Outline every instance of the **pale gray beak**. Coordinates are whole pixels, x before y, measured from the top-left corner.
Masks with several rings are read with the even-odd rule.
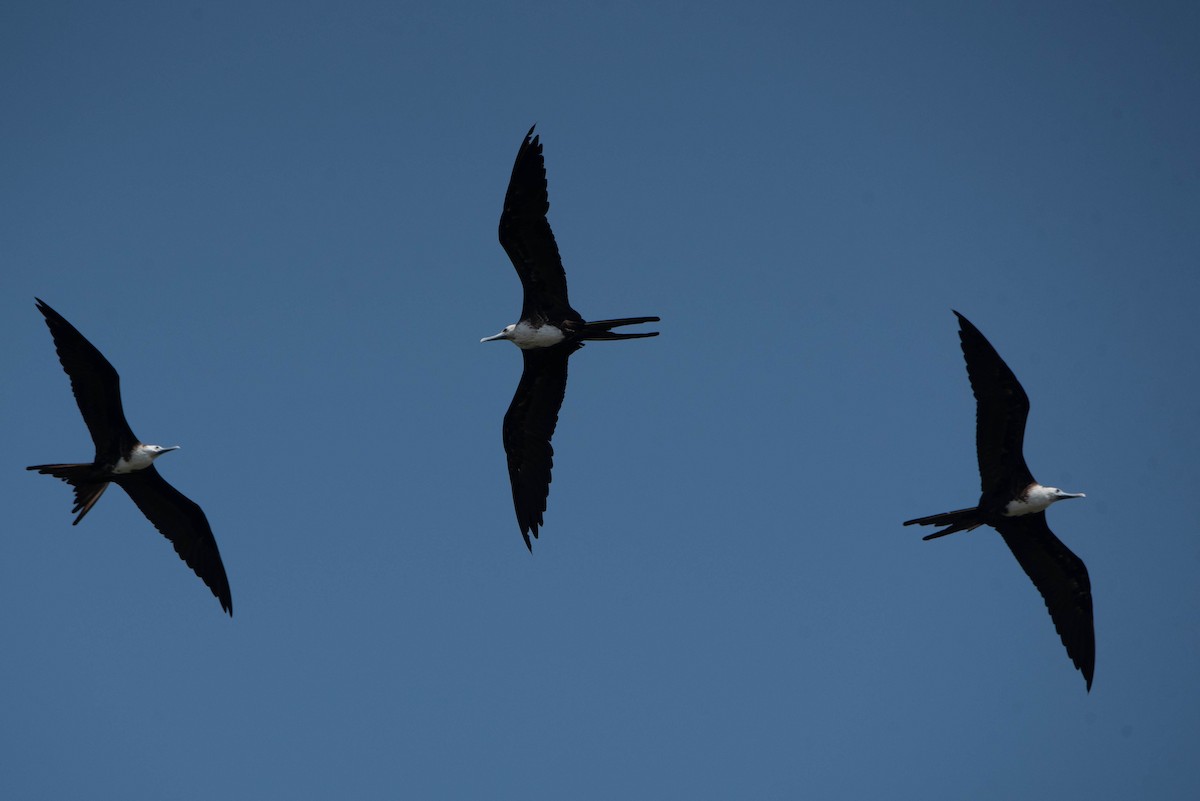
[[[495,341],[509,338],[506,331],[502,331],[497,334],[492,336],[482,338],[479,342]]]

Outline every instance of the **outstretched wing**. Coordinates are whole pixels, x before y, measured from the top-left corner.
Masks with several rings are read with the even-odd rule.
[[[1083,675],[1090,691],[1094,672],[1095,648],[1092,600],[1089,575],[1083,561],[1067,548],[1049,529],[1044,512],[1013,517],[1002,518],[995,526],[1023,569],[1041,594],[1056,628],[1070,658]]]
[[[42,300],[36,299],[38,309],[43,315],[52,335],[60,362],[70,381],[75,399],[95,445],[97,463],[113,461],[136,444],[137,440],[126,421],[122,406],[118,373],[101,353],[69,322]]]
[[[996,493],[1010,499],[1025,489],[1034,480],[1025,462],[1023,454],[1023,439],[1029,408],[1028,397],[1014,375],[989,342],[967,318],[955,311],[960,323],[960,339],[970,381],[977,404],[977,454],[983,495]]]
[[[532,551],[530,535],[537,538],[546,508],[553,461],[551,441],[565,393],[569,356],[582,346],[574,341],[548,348],[523,350],[524,368],[520,382],[503,421],[502,432],[516,516],[527,547]]]
[[[208,587],[220,602],[223,609],[232,616],[231,591],[215,538],[203,510],[162,478],[152,464],[144,469],[114,477],[156,529],[171,542],[176,552]]]
[[[524,288],[521,319],[562,320],[583,318],[569,305],[565,274],[555,239],[546,216],[549,208],[546,174],[540,141],[531,127],[516,157],[499,224],[499,240],[514,266]]]

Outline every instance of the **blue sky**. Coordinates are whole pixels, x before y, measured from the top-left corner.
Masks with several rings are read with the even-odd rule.
[[[1200,15],[1190,3],[726,3],[8,3],[0,11],[0,192],[3,498],[0,796],[17,799],[412,798],[1189,798],[1197,785],[1200,521],[1196,506],[1200,175]],[[530,556],[514,522],[499,429],[522,362],[515,347],[477,341],[517,318],[521,288],[495,236],[502,198],[521,137],[534,121],[546,147],[551,213],[576,308],[591,318],[661,314],[657,340],[592,344],[573,358],[545,527]],[[1032,398],[1025,456],[1038,479],[1089,497],[1051,510],[1050,526],[1088,565],[1094,589],[1098,663],[1091,694],[1068,660],[1037,593],[990,529],[927,543],[901,520],[972,504],[978,496],[971,396],[951,308],[968,315],[1008,362]],[[112,492],[74,529],[69,490],[24,465],[90,459],[93,450],[33,300],[38,295],[72,321],[120,370],[129,422],[144,441],[184,446],[158,464],[164,477],[207,510],[233,586],[233,621],[121,492]]]

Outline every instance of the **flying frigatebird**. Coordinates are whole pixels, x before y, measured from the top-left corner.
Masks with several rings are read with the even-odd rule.
[[[587,321],[569,304],[565,274],[553,232],[546,217],[549,207],[546,174],[541,143],[531,127],[517,153],[499,224],[499,240],[513,264],[524,288],[520,321],[481,341],[510,340],[522,350],[524,366],[522,376],[503,422],[502,433],[517,520],[527,548],[532,549],[530,534],[536,539],[546,509],[553,457],[551,441],[566,389],[568,358],[583,346],[584,340],[621,340],[657,336],[658,332],[642,333],[616,333],[615,327],[659,321],[659,316]]]
[[[215,539],[203,510],[168,483],[153,466],[154,459],[179,447],[144,444],[133,433],[123,413],[118,374],[107,360],[74,326],[39,298],[36,304],[50,329],[62,367],[67,374],[78,406],[95,444],[95,457],[93,463],[36,465],[26,468],[61,479],[72,486],[75,495],[74,524],[78,524],[95,504],[111,482],[121,486],[147,518],[173,545],[176,552],[210,589],[225,611],[232,615],[231,591]]]
[[[1086,497],[1081,493],[1070,493],[1036,483],[1023,457],[1023,439],[1029,407],[1028,397],[1014,375],[982,333],[960,313],[954,312],[960,323],[959,335],[970,381],[977,403],[976,438],[978,463],[981,480],[981,494],[978,506],[905,521],[904,525],[930,525],[947,527],[922,539],[928,540],[988,524],[997,530],[1040,593],[1070,658],[1083,674],[1090,692],[1095,662],[1093,608],[1089,577],[1085,564],[1052,533],[1046,521],[1045,510],[1059,500]]]

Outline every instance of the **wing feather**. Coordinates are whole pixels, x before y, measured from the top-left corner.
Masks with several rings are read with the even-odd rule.
[[[569,304],[565,273],[554,236],[546,216],[549,208],[547,182],[541,142],[531,127],[516,157],[499,224],[499,240],[514,266],[524,288],[521,320],[554,320],[583,319]]]
[[[1049,529],[1044,512],[1000,519],[996,527],[1021,566],[1042,596],[1060,638],[1074,664],[1082,673],[1090,690],[1094,673],[1095,649],[1092,596],[1088,572],[1083,561],[1065,546]]]
[[[160,533],[171,542],[176,552],[208,587],[220,602],[223,609],[232,616],[232,604],[230,587],[216,541],[206,516],[200,507],[169,484],[152,465],[142,470],[114,477],[114,482],[119,484]]]
[[[965,317],[955,311],[960,323],[960,340],[972,389],[977,402],[976,439],[982,494],[1003,496],[1007,502],[1034,481],[1023,456],[1023,440],[1029,408],[1027,395],[1015,376],[981,332]]]
[[[526,544],[531,550],[530,534],[536,539],[547,504],[553,459],[551,441],[565,394],[569,356],[582,345],[573,341],[549,348],[522,351],[524,362],[522,377],[504,419],[502,430],[516,517]]]
[[[43,315],[52,335],[60,362],[70,381],[75,399],[95,445],[97,464],[113,461],[137,443],[123,412],[118,373],[101,353],[70,323],[46,303],[37,298],[37,307]]]

